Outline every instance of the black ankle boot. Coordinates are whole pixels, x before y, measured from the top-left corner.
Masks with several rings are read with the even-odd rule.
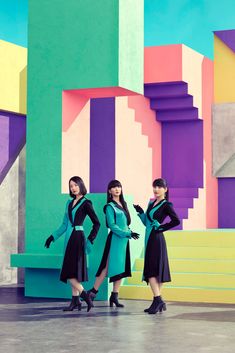
[[[161,311],[166,310],[166,306],[164,302],[162,300],[161,296],[156,296],[155,298],[154,296],[153,302],[151,306],[148,311],[149,314],[156,314],[158,312],[163,312]]]
[[[82,310],[82,302],[80,300],[79,296],[77,297],[78,299],[77,298],[78,311],[80,311]]]
[[[80,312],[81,308],[81,303],[78,296],[72,296],[72,299],[68,307],[64,308],[63,311],[72,311],[77,307]]]
[[[162,310],[165,311],[166,311],[166,304],[162,299],[160,295],[160,300],[161,300],[163,304],[161,312]],[[152,310],[152,308],[154,301],[154,297],[153,300],[150,306],[150,307],[145,309],[144,312],[148,313],[151,308]]]
[[[86,302],[87,306],[87,312],[89,312],[92,306],[92,301],[89,296],[87,292],[84,290],[83,290],[80,295],[81,298]]]
[[[92,307],[94,307],[94,306],[93,302],[98,292],[98,290],[96,290],[93,286],[93,288],[87,291],[87,293],[90,298],[92,302]]]
[[[110,307],[113,307],[113,304],[117,305],[115,306],[118,307],[124,307],[124,305],[119,303],[118,298],[118,293],[116,292],[112,292],[110,298],[109,297]]]

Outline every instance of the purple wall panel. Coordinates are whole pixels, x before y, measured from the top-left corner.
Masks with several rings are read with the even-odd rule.
[[[7,162],[9,157],[9,117],[2,115],[0,115],[0,175]]]
[[[23,147],[26,141],[26,116],[2,111],[0,114],[0,175],[0,184],[3,180]]]
[[[235,201],[235,178],[218,178],[218,205],[219,213],[218,218],[219,228],[235,228],[235,205],[234,207]]]
[[[9,147],[9,152],[10,156],[17,155],[18,155],[20,149],[21,150],[22,149],[26,141],[25,142],[26,132],[26,120],[25,116],[24,116],[12,114],[10,116],[9,137],[10,144]]]
[[[91,99],[90,106],[90,192],[106,192],[107,185],[110,180],[115,178],[115,98],[98,98],[96,99]]]
[[[167,122],[162,124],[162,175],[167,180],[170,187],[180,187],[184,188],[199,187],[203,187],[203,120],[197,120],[195,121],[179,122],[181,121],[173,122]]]

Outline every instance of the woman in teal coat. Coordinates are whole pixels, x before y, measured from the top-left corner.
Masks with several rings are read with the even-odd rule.
[[[60,276],[60,281],[67,283],[68,279],[72,288],[72,300],[68,308],[64,309],[66,311],[71,311],[77,307],[81,311],[81,304],[78,297],[78,293],[80,293],[80,297],[88,304],[87,311],[93,306],[89,296],[84,289],[81,282],[88,281],[86,254],[91,247],[99,229],[100,223],[94,211],[91,201],[86,198],[85,196],[87,192],[83,181],[79,176],[74,176],[69,181],[69,187],[71,199],[66,203],[65,213],[62,225],[55,231],[52,234],[46,241],[45,245],[48,249],[51,242],[55,241],[65,233],[64,244],[64,256],[62,268]],[[83,227],[83,223],[87,215],[90,218],[93,224],[92,229],[87,239],[84,234]]]
[[[163,232],[168,230],[180,224],[179,218],[175,212],[172,203],[168,201],[168,197],[169,193],[166,180],[159,178],[153,181],[152,187],[153,185],[154,200],[150,201],[146,212],[138,205],[134,205],[135,208],[141,220],[146,227],[145,238],[145,253],[143,275],[143,279],[147,284],[149,283],[154,296],[153,301],[150,307],[144,310],[146,312],[150,314],[156,314],[156,313],[166,309],[166,305],[161,296],[161,289],[163,283],[171,281],[166,242]],[[163,223],[168,216],[171,222]]]
[[[107,275],[110,279],[110,282],[113,282],[113,291],[109,299],[110,307],[112,307],[114,303],[117,307],[123,307],[124,305],[120,304],[118,300],[118,294],[122,278],[131,276],[131,265],[130,256],[129,239],[139,239],[139,234],[132,232],[129,227],[131,220],[127,205],[124,199],[121,184],[118,180],[113,180],[108,184],[107,193],[107,203],[104,208],[104,212],[106,216],[106,222],[107,226],[110,230],[106,243],[100,265],[96,275],[96,280],[93,288],[88,292],[92,300],[94,300],[100,286]]]

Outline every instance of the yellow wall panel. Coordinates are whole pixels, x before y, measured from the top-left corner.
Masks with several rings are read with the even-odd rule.
[[[26,92],[27,74],[26,70],[27,60],[27,49],[23,47],[4,41],[0,40],[0,109],[24,114],[26,113]]]
[[[215,35],[214,38],[214,95],[214,99],[215,103],[235,102],[235,53],[222,41]]]

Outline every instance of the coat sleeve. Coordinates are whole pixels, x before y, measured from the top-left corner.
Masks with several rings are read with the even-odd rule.
[[[170,219],[171,219],[169,223],[162,224],[157,230],[159,231],[163,231],[163,232],[168,230],[180,224],[180,220],[175,211],[172,203],[168,202],[166,206],[166,215],[170,217]]]
[[[89,240],[93,243],[93,242],[97,235],[98,231],[100,227],[100,223],[92,205],[92,203],[90,200],[86,202],[86,210],[87,214],[91,220],[91,221],[93,224],[92,230],[91,231],[88,237]]]
[[[146,213],[142,212],[144,213],[138,213],[138,215],[144,225],[146,226]]]
[[[149,206],[150,202],[149,203],[147,207],[146,212],[140,213],[138,213],[138,215],[144,225],[146,226],[146,221],[147,213],[146,215],[147,211],[147,210]]]
[[[64,216],[63,221],[60,227],[53,232],[52,235],[54,237],[54,241],[55,241],[66,232],[68,225],[68,205],[70,201],[68,201],[66,205],[65,212]]]
[[[107,205],[106,210],[106,216],[107,224],[111,231],[121,238],[131,238],[131,231],[130,229],[126,230],[121,229],[115,222],[115,217],[114,212],[115,212],[112,207],[113,206]]]

